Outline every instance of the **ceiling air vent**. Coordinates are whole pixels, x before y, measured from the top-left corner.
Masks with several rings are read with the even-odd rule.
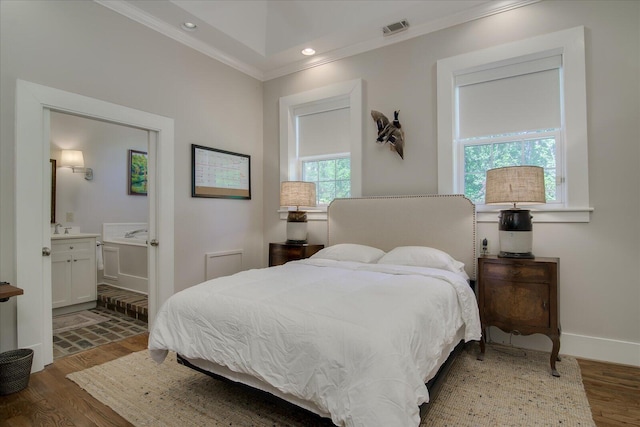
[[[387,26],[383,27],[383,32],[384,36],[388,36],[405,30],[409,27],[409,22],[405,19],[401,20],[401,21],[387,25]]]

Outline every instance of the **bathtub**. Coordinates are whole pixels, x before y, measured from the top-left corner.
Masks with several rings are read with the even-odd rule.
[[[147,246],[148,236],[146,223],[104,223],[103,228],[103,256],[104,268],[98,278],[100,283],[105,283],[120,288],[148,295],[148,261]],[[126,236],[133,232],[128,238]]]
[[[148,243],[148,232],[143,234],[138,234],[131,237],[113,237],[107,240],[104,240],[106,244],[107,242],[115,244],[119,244],[135,246],[141,246],[146,248]]]

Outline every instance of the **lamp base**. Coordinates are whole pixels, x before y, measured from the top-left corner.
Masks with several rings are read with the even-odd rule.
[[[296,211],[290,211],[287,221],[287,243],[294,244],[302,244],[307,243],[307,221],[306,212]]]
[[[529,210],[513,209],[501,211],[499,226],[499,237],[500,251],[497,257],[507,258],[532,259],[536,257],[532,254],[532,217]]]

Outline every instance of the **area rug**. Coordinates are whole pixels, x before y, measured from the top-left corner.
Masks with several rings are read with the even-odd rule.
[[[149,358],[146,350],[66,376],[98,400],[111,408],[135,426],[253,426],[260,427],[287,426],[294,427],[333,426],[331,422],[280,400],[268,394],[239,385],[213,379],[176,363],[174,353],[162,364],[158,365]],[[549,368],[549,354],[531,351],[522,356],[496,346],[488,346],[484,362],[476,360],[477,346],[468,346],[454,363],[440,392],[419,427],[444,426],[595,426],[582,382],[579,366],[574,358],[567,357],[556,364],[561,378],[552,377]]]
[[[108,321],[109,319],[99,314],[86,310],[84,311],[76,312],[63,315],[54,316],[52,322],[53,334],[64,332],[75,329],[81,328]]]
[[[549,353],[518,349],[497,345],[488,345],[484,361],[477,361],[478,346],[468,347],[454,362],[444,383],[421,426],[568,426],[595,426],[582,381],[580,369],[576,359],[565,355],[555,365],[561,376],[557,378],[551,375]]]

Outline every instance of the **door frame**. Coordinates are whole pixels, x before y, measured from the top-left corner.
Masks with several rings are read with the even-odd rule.
[[[49,170],[50,144],[49,135],[50,131],[49,114],[51,110],[143,129],[149,131],[148,175],[149,219],[149,238],[158,240],[159,246],[148,246],[149,278],[149,328],[153,323],[159,306],[174,293],[174,120],[169,118],[100,100],[18,79],[16,87],[16,144],[15,224],[16,284],[24,290],[24,295],[17,299],[17,335],[18,347],[34,349],[32,372],[41,371],[44,366],[53,362],[52,339],[51,263],[50,258],[42,255],[43,247],[51,248],[50,225],[50,176],[45,172]]]

